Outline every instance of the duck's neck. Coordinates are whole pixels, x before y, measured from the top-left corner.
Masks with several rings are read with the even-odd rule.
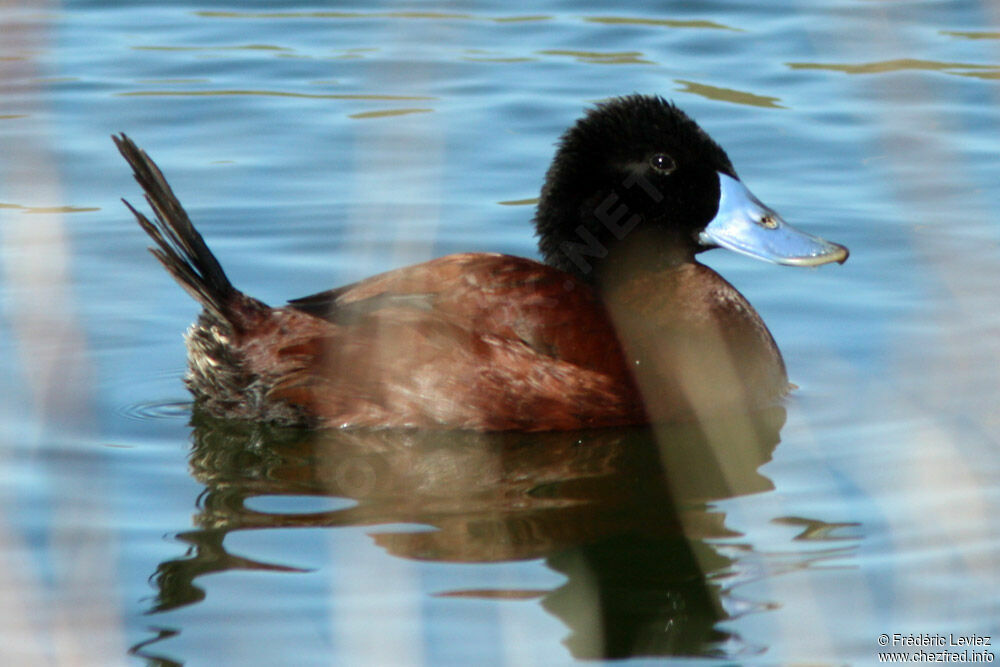
[[[613,235],[607,230],[600,234],[593,233],[584,225],[577,226],[577,234],[570,239],[564,238],[555,239],[542,236],[540,248],[547,264],[572,274],[581,280],[601,289],[602,285],[620,280],[621,276],[645,274],[678,267],[694,261],[695,249],[691,239],[682,237],[678,233],[645,223],[640,223]]]
[[[605,258],[597,265],[588,280],[601,292],[612,290],[618,285],[643,279],[650,275],[667,276],[687,266],[698,264],[693,246],[687,239],[677,238],[663,230],[652,228],[644,229],[640,228],[612,247]]]

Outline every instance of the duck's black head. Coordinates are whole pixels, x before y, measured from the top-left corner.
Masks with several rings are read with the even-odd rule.
[[[847,249],[792,229],[744,187],[724,150],[681,110],[658,96],[631,95],[598,104],[564,134],[545,180],[535,220],[540,249],[547,263],[593,282],[598,269],[623,248],[642,246],[647,255],[651,244],[666,263],[691,261],[697,252],[720,245],[762,259],[786,264],[813,265],[847,259]]]

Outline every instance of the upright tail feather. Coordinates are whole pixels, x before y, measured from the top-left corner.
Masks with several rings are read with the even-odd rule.
[[[145,196],[155,215],[155,222],[150,220],[124,199],[123,202],[135,216],[140,225],[157,245],[149,250],[185,290],[207,310],[222,321],[235,325],[233,309],[234,303],[241,294],[230,282],[218,261],[194,226],[156,164],[132,140],[123,133],[112,138],[120,152],[133,169],[135,179],[144,190]]]

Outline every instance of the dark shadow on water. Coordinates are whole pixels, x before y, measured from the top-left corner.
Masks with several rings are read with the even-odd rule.
[[[622,658],[632,656],[736,656],[749,650],[738,637],[717,628],[726,618],[722,580],[733,562],[711,546],[711,539],[735,535],[725,527],[725,516],[708,503],[713,500],[770,490],[771,482],[756,470],[770,459],[786,415],[781,407],[754,416],[695,425],[542,434],[393,431],[337,431],[320,433],[222,422],[195,416],[191,473],[205,488],[197,500],[196,528],[178,535],[188,546],[185,556],[162,563],[151,578],[157,591],[149,613],[164,612],[200,602],[206,596],[197,579],[209,573],[239,570],[298,572],[296,568],[234,556],[226,551],[223,540],[231,531],[279,528],[395,525],[393,531],[372,534],[374,543],[396,557],[436,562],[479,563],[540,559],[568,580],[553,591],[458,590],[435,593],[444,596],[495,598],[534,597],[569,629],[567,637],[558,637],[575,658]],[[306,496],[354,500],[347,508],[305,513],[272,513],[251,509],[257,496]],[[167,665],[166,658],[153,657],[159,636],[132,648],[133,654]],[[415,529],[398,528],[399,524],[417,524]]]

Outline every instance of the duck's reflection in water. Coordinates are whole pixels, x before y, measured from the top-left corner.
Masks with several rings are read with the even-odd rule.
[[[205,595],[194,580],[207,573],[243,569],[296,571],[289,567],[232,556],[222,545],[227,532],[243,529],[417,524],[434,528],[375,533],[371,539],[397,557],[442,562],[498,562],[538,558],[569,579],[554,591],[454,590],[436,594],[467,597],[541,597],[542,606],[571,629],[564,643],[577,658],[622,657],[636,655],[729,655],[738,641],[716,627],[726,617],[718,577],[732,564],[705,540],[733,535],[707,501],[772,489],[771,482],[756,471],[771,457],[786,415],[781,407],[764,412],[700,426],[616,429],[547,434],[374,431],[302,432],[211,421],[196,416],[191,464],[194,477],[206,487],[198,501],[197,528],[179,536],[192,547],[187,557],[162,563],[153,578],[158,591],[152,611],[163,611],[200,601]],[[272,514],[252,509],[247,501],[262,494],[353,498],[351,507],[322,512]]]

